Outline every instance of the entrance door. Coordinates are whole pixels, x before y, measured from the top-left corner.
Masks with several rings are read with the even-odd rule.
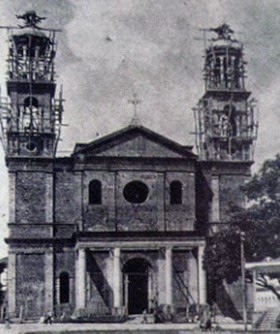
[[[137,258],[128,261],[124,266],[124,270],[125,280],[124,279],[125,289],[124,287],[126,306],[129,314],[141,314],[144,310],[148,310],[148,285],[149,269],[150,265],[146,260]]]

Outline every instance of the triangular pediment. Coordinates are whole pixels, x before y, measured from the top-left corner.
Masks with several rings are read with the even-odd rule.
[[[174,158],[196,158],[196,155],[191,152],[191,147],[186,147],[179,144],[142,126],[130,126],[121,130],[86,144],[76,144],[73,155],[82,154],[86,156],[122,157],[143,157]]]

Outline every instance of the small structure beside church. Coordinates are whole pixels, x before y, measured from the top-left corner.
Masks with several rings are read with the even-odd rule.
[[[125,128],[88,143],[77,143],[70,156],[60,157],[56,155],[63,113],[63,101],[61,93],[56,97],[55,69],[56,41],[54,29],[42,29],[39,25],[42,20],[34,11],[23,14],[24,25],[18,29],[9,29],[8,77],[7,82],[8,100],[1,101],[1,119],[6,160],[9,176],[9,236],[6,240],[9,246],[8,265],[8,308],[11,317],[38,318],[49,310],[59,314],[76,310],[93,314],[110,314],[114,315],[148,313],[159,306],[172,313],[186,312],[191,304],[207,304],[206,274],[203,268],[203,254],[209,226],[216,228],[226,222],[232,206],[246,203],[240,187],[250,175],[254,134],[254,108],[244,84],[244,65],[241,43],[231,39],[232,32],[218,34],[206,50],[205,67],[206,90],[196,110],[197,140],[199,156],[193,153],[191,146],[183,146],[144,127],[135,120]]]
[[[260,312],[265,311],[268,309],[274,308],[278,310],[280,305],[280,300],[278,299],[276,294],[280,295],[280,285],[279,281],[280,263],[279,259],[265,259],[267,260],[256,262],[250,262],[246,263],[246,270],[251,273],[252,279],[252,290],[253,290],[251,303],[255,312]],[[265,287],[266,284],[272,287],[271,288]],[[275,294],[273,291],[275,288]]]

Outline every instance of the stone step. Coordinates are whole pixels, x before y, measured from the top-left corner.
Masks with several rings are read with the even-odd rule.
[[[154,323],[154,316],[151,314],[139,314],[137,315],[130,315],[128,321],[127,319],[126,323],[137,324],[149,323],[150,324]]]
[[[265,330],[276,329],[276,320],[279,314],[279,309],[277,308],[270,308],[266,310],[266,314],[263,319],[259,327],[257,328],[260,330]]]

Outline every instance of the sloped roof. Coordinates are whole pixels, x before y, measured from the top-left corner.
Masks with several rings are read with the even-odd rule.
[[[138,136],[141,136],[149,141],[157,144],[166,149],[166,154],[169,151],[181,157],[187,157],[192,159],[196,159],[198,157],[191,151],[193,147],[189,146],[184,146],[147,128],[140,125],[131,125],[118,131],[112,133],[106,136],[97,139],[88,143],[77,143],[74,148],[73,155],[82,154],[93,156],[95,155],[99,155],[103,152],[108,152],[109,148],[115,147],[129,141]]]

